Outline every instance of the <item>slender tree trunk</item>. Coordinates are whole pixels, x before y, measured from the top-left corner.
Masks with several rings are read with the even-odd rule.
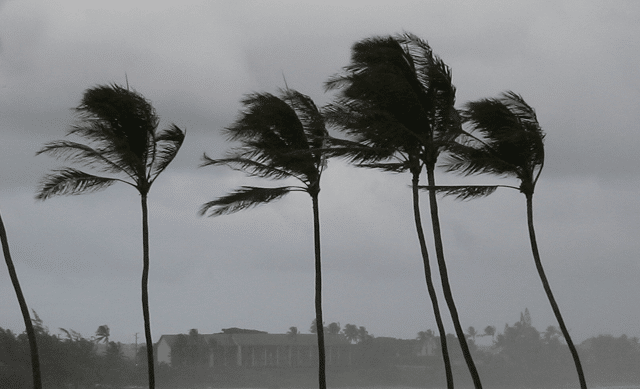
[[[533,221],[533,194],[526,194],[527,206],[527,220],[531,246],[535,264],[546,294],[558,323],[572,355],[579,379],[581,389],[587,389],[586,381],[580,360],[576,349],[565,324],[558,306],[556,302],[543,268],[540,257],[536,239]]]
[[[315,262],[315,300],[316,322],[318,349],[318,369],[319,389],[326,389],[325,349],[324,331],[322,309],[322,291],[320,237],[320,224],[319,217],[318,194],[311,194],[313,206],[314,228]]]
[[[143,268],[141,288],[142,290],[142,303],[147,353],[148,375],[149,389],[155,389],[154,361],[154,350],[151,332],[149,308],[148,287],[149,265],[149,241],[148,220],[147,197],[146,193],[141,195],[142,215],[143,239]]]
[[[454,385],[452,372],[448,350],[445,330],[439,308],[437,297],[432,278],[427,247],[421,220],[419,201],[419,173],[413,174],[412,183],[413,205],[415,223],[421,250],[428,293],[432,303],[433,310],[440,336],[442,356],[445,368],[445,372],[448,389],[453,389]]]
[[[449,282],[444,255],[437,204],[436,192],[433,188],[435,185],[434,165],[427,165],[427,173],[428,185],[432,187],[429,191],[430,208],[436,253],[444,295],[454,326],[456,334],[461,347],[464,358],[476,389],[481,389],[482,386],[479,375],[469,349],[464,332],[461,326]]]
[[[25,325],[30,348],[33,385],[33,389],[41,389],[42,385],[39,356],[36,340],[36,336],[30,316],[27,304],[21,289],[15,268],[12,261],[9,248],[7,233],[0,215],[0,238],[6,263],[13,286],[16,293],[19,304]]]

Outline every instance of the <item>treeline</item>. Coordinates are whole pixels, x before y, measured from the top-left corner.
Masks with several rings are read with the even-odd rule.
[[[146,385],[146,347],[140,347],[135,358],[131,359],[124,357],[121,343],[107,342],[104,352],[98,352],[99,345],[97,339],[87,339],[76,331],[60,328],[58,334],[51,333],[35,312],[33,324],[38,344],[43,388],[51,389],[117,387]],[[8,329],[0,328],[0,388],[22,389],[32,387],[32,379],[30,365],[29,345],[26,333],[17,335]]]

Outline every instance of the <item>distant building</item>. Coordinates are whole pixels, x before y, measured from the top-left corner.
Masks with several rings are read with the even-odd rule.
[[[416,351],[416,356],[434,356],[439,349],[438,342],[436,337],[429,337],[425,339],[418,341],[418,347]]]
[[[218,366],[234,366],[247,368],[270,367],[309,367],[316,366],[318,357],[317,344],[317,336],[313,334],[296,334],[240,333],[232,331],[226,333],[206,334],[197,334],[199,341],[204,341],[208,348],[208,363],[209,367]],[[337,335],[325,334],[326,364],[330,366],[347,366],[351,364],[351,345],[344,335]],[[171,364],[171,354],[181,336],[189,337],[191,335],[162,335],[157,344],[157,362]]]

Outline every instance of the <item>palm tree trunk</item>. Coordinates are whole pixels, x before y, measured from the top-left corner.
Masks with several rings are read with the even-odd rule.
[[[549,301],[555,316],[572,355],[579,379],[581,389],[586,389],[587,387],[585,377],[577,351],[570,336],[552,292],[541,262],[536,239],[533,221],[533,194],[526,194],[527,206],[527,220],[531,246],[535,264],[540,278]]]
[[[154,351],[151,333],[149,308],[148,289],[149,263],[149,242],[148,219],[147,198],[147,194],[141,194],[142,216],[143,238],[143,266],[142,283],[141,287],[142,291],[142,303],[147,353],[148,375],[149,389],[155,389],[154,362]]]
[[[464,332],[461,326],[449,282],[448,277],[443,248],[438,211],[435,184],[434,165],[431,164],[427,166],[427,175],[429,191],[430,208],[436,253],[444,295],[454,326],[456,334],[461,347],[464,358],[476,389],[481,389],[482,387],[479,375],[469,349]]]
[[[424,266],[425,278],[429,295],[432,303],[433,310],[440,336],[441,349],[445,370],[448,389],[453,389],[454,385],[452,373],[446,338],[446,334],[439,308],[436,292],[434,287],[430,268],[429,259],[426,242],[422,225],[419,203],[419,173],[413,174],[412,183],[413,204],[414,216]]]
[[[36,340],[36,336],[25,299],[20,286],[16,271],[11,258],[9,247],[7,234],[3,222],[0,214],[0,238],[6,263],[13,286],[16,293],[19,304],[25,325],[30,348],[33,383],[33,389],[42,389],[42,384],[39,359],[39,355]]]
[[[319,204],[318,206],[318,193],[311,194],[313,206],[314,226],[315,263],[315,299],[316,321],[318,348],[318,369],[319,389],[326,389],[325,347],[323,320],[322,309],[322,291],[320,237]]]

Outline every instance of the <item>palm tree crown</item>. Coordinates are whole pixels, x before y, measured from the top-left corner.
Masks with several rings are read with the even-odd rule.
[[[521,96],[508,90],[498,98],[485,99],[467,103],[466,109],[462,111],[462,117],[468,128],[461,135],[459,142],[447,144],[449,153],[447,159],[442,165],[446,170],[466,175],[485,174],[517,178],[520,182],[519,190],[526,195],[532,195],[544,163],[544,134],[538,122],[535,111]],[[491,192],[477,193],[484,196]]]
[[[211,159],[205,153],[202,166],[225,165],[245,173],[251,176],[274,179],[294,178],[304,184],[269,188],[244,186],[230,194],[204,204],[199,211],[201,215],[217,216],[232,213],[281,198],[291,191],[304,191],[313,196],[318,194],[320,189],[319,183],[321,175],[326,165],[326,157],[323,151],[324,141],[328,134],[324,122],[323,116],[309,97],[293,90],[284,90],[280,97],[267,93],[255,93],[249,95],[241,101],[247,109],[235,123],[223,131],[230,141],[239,141],[242,146],[232,149],[227,158]]]
[[[89,144],[63,140],[47,143],[37,154],[46,154],[88,167],[102,173],[118,174],[123,178],[98,176],[70,167],[61,168],[44,177],[40,184],[36,198],[40,200],[44,200],[56,195],[76,195],[101,190],[119,181],[135,187],[141,194],[146,195],[154,181],[175,157],[184,139],[185,133],[174,124],[164,131],[157,132],[159,121],[154,108],[142,95],[118,85],[113,84],[97,86],[86,91],[79,106],[75,108],[79,121],[68,131],[67,135],[75,135],[87,139]]]
[[[390,171],[421,171],[420,159],[434,160],[439,152],[458,134],[459,119],[453,105],[455,101],[455,88],[451,83],[451,73],[448,67],[432,50],[426,42],[411,34],[406,34],[394,37],[375,37],[362,40],[353,45],[351,65],[345,67],[343,73],[332,77],[326,84],[326,90],[340,89],[340,95],[327,108],[329,121],[338,125],[355,141],[376,150],[378,154],[357,149],[350,155],[355,162],[379,161],[392,158],[400,162],[368,165]]]

